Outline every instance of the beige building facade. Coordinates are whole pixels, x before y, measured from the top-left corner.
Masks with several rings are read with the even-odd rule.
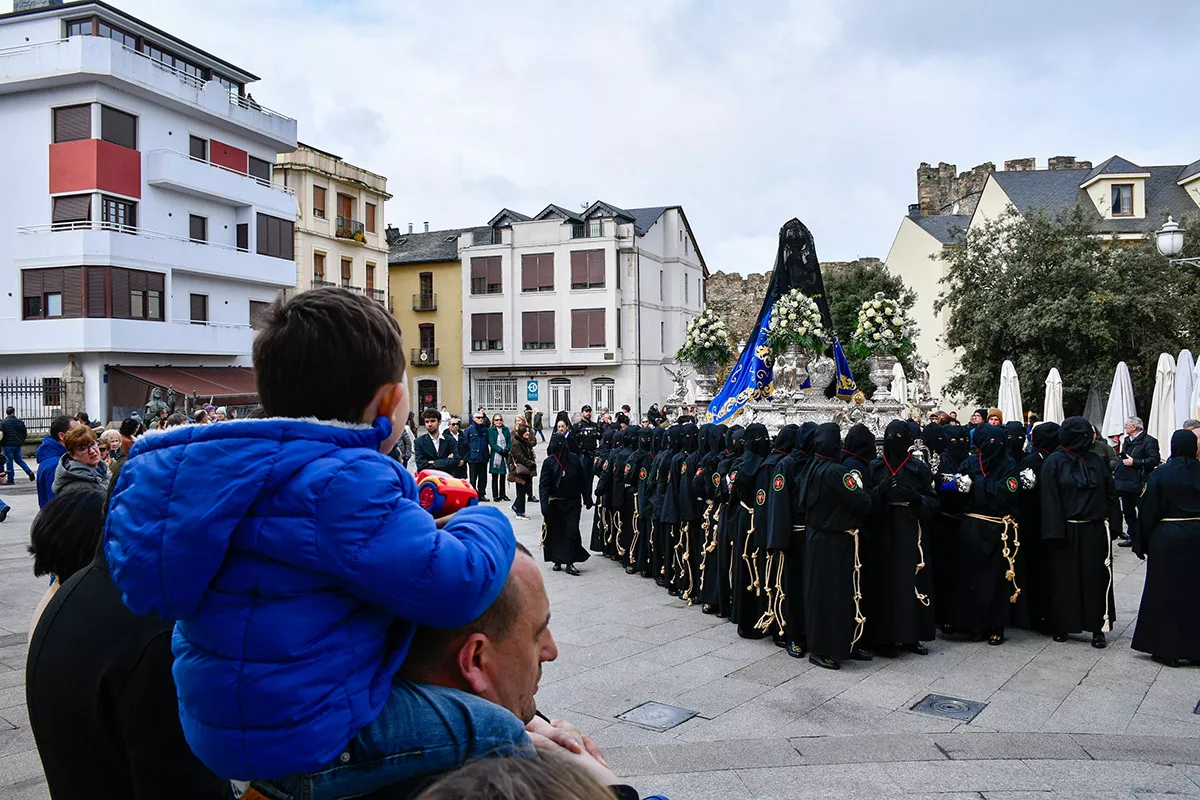
[[[295,192],[298,207],[295,228],[296,291],[323,286],[340,286],[365,295],[383,304],[388,305],[388,247],[385,234],[385,204],[392,196],[386,192],[387,178],[346,162],[338,156],[300,142],[295,152],[278,156],[272,182]]]

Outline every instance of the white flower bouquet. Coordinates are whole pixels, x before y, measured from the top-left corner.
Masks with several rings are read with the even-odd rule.
[[[726,323],[711,310],[707,309],[691,320],[686,328],[683,345],[675,355],[676,361],[689,364],[699,370],[703,370],[724,364],[731,360],[733,355],[729,342]]]
[[[907,318],[896,299],[885,297],[881,292],[875,294],[873,298],[863,302],[858,315],[858,323],[851,342],[860,358],[873,354],[903,357],[913,350],[913,340],[917,330],[911,319]]]
[[[770,322],[768,328],[768,342],[774,354],[778,355],[793,346],[816,353],[823,351],[827,343],[827,334],[823,326],[820,310],[816,302],[798,289],[792,289],[778,298],[772,308]]]

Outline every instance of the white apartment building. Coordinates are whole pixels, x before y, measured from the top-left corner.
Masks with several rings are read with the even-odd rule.
[[[368,296],[383,304],[387,304],[388,248],[384,230],[384,205],[392,196],[386,192],[387,178],[348,163],[338,156],[300,142],[295,152],[279,155],[274,172],[274,183],[294,193],[299,200],[295,236],[295,250],[297,269],[296,291],[322,286],[340,286]]]
[[[182,394],[245,394],[247,370],[229,370],[250,363],[253,315],[296,281],[292,239],[297,203],[294,193],[271,183],[276,155],[296,148],[296,121],[262,107],[245,89],[257,76],[102,2],[21,2],[13,13],[0,15],[0,169],[5,179],[0,208],[0,375],[55,381],[73,354],[84,375],[85,410],[96,419],[116,418],[144,404],[153,386],[172,387]]]
[[[464,393],[472,407],[484,406],[488,411],[518,411],[527,403],[553,415],[562,409],[575,414],[583,404],[614,410],[627,403],[637,414],[669,396],[673,385],[664,367],[672,365],[688,321],[704,309],[707,269],[682,206],[624,209],[597,201],[579,214],[551,204],[532,218],[505,208],[483,230],[463,232],[458,243],[462,264]]]

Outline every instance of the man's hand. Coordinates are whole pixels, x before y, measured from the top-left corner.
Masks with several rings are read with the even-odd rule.
[[[1123,465],[1127,467],[1132,467],[1134,463],[1131,457],[1126,456],[1122,460]]]
[[[573,763],[583,769],[596,780],[606,786],[620,785],[620,781],[608,767],[589,752],[579,752],[562,746],[552,739],[540,733],[530,731],[529,736],[532,743],[539,753],[553,753]]]
[[[577,727],[565,720],[553,720],[548,722],[540,717],[536,717],[525,726],[530,735],[536,734],[549,739],[561,747],[575,754],[587,753],[606,767],[608,766],[600,749],[591,737],[583,734]]]

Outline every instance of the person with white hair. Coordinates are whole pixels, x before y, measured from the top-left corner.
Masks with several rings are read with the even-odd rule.
[[[1120,547],[1129,547],[1138,532],[1138,518],[1137,505],[1144,484],[1151,471],[1161,464],[1159,442],[1145,432],[1142,420],[1137,417],[1129,417],[1125,423],[1126,436],[1121,442],[1118,455],[1120,460],[1114,474],[1115,484],[1119,496],[1126,529],[1119,543]]]

